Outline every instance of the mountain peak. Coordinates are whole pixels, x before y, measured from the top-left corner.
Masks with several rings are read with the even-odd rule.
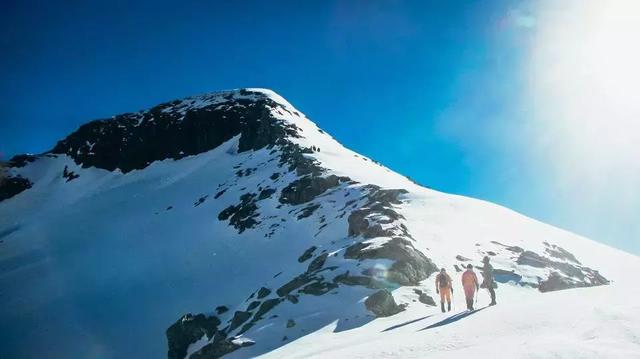
[[[117,115],[109,119],[95,120],[83,125],[76,131],[57,143],[51,152],[55,154],[66,154],[84,167],[95,167],[110,170],[118,169],[124,172],[144,168],[153,162],[170,158],[177,159],[211,150],[235,136],[241,135],[239,150],[243,151],[271,146],[290,137],[298,136],[295,123],[304,116],[282,97],[269,89],[236,89],[193,96],[160,104],[147,110]]]

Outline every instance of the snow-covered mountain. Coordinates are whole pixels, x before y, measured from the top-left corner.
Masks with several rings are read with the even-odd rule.
[[[249,357],[263,354],[276,357],[317,356],[455,356],[473,348],[486,350],[495,344],[480,342],[479,327],[498,334],[485,340],[506,341],[502,354],[521,356],[528,342],[541,338],[555,345],[548,330],[562,335],[594,326],[598,315],[614,324],[602,330],[608,335],[581,336],[555,351],[536,351],[540,355],[595,355],[602,352],[583,352],[584,344],[616,344],[610,355],[640,354],[640,329],[626,321],[640,318],[640,308],[631,301],[640,293],[633,277],[640,272],[640,259],[528,218],[494,204],[430,190],[341,145],[280,96],[267,89],[244,89],[197,96],[158,105],[148,110],[86,123],[45,154],[16,156],[6,163],[0,187],[0,306],[1,357],[96,358],[174,358]],[[490,256],[497,273],[499,306],[453,318],[434,307],[434,272],[445,266],[458,284],[461,268],[469,263],[479,266],[483,256]],[[593,296],[608,304],[615,298],[618,308],[630,308],[624,321],[594,304]],[[462,291],[454,292],[455,314],[463,310]],[[486,304],[486,293],[480,292],[479,305]],[[469,332],[470,341],[459,338]]]

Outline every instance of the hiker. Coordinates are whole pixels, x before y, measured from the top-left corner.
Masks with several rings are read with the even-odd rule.
[[[482,267],[483,281],[482,286],[486,287],[489,292],[491,297],[491,301],[490,305],[496,305],[496,297],[494,287],[495,282],[494,279],[493,268],[490,263],[490,259],[487,255],[483,259],[484,266]]]
[[[442,312],[445,312],[445,300],[447,301],[448,307],[448,311],[452,310],[451,309],[451,300],[453,288],[452,287],[452,280],[450,276],[446,272],[445,268],[442,268],[440,272],[436,277],[436,293],[440,294],[441,304],[441,308]]]
[[[475,292],[479,289],[479,285],[477,276],[473,270],[473,264],[467,264],[467,270],[463,273],[462,278],[462,283],[465,295],[466,302],[468,310],[473,311],[474,297]]]

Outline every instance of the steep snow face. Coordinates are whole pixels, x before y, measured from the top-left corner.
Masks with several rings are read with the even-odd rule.
[[[213,357],[224,355],[244,357],[270,353],[305,353],[306,337],[325,338],[326,331],[345,340],[373,340],[381,325],[400,324],[412,316],[436,311],[432,306],[434,271],[444,266],[459,283],[457,270],[470,263],[478,267],[483,256],[491,257],[499,284],[498,293],[508,293],[509,300],[546,303],[544,291],[609,284],[601,290],[620,285],[633,285],[628,269],[640,270],[637,258],[527,218],[493,204],[434,191],[418,185],[363,156],[346,149],[277,94],[265,89],[245,89],[198,96],[159,105],[149,110],[88,123],[56,145],[50,153],[37,156],[19,156],[9,161],[0,193],[0,308],[3,357],[31,357],[46,353],[50,357]],[[382,320],[366,308],[364,300],[380,290],[390,291],[394,297],[373,296],[387,299],[378,313],[400,313]],[[327,342],[313,347],[319,355]]]

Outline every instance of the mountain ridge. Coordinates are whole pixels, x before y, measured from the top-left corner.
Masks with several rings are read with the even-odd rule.
[[[168,102],[143,111],[88,123],[57,144],[52,151],[38,156],[17,156],[8,162],[9,180],[29,182],[29,186],[0,201],[0,232],[8,247],[0,261],[9,271],[2,284],[12,287],[29,277],[36,292],[54,284],[48,279],[35,278],[24,270],[25,265],[43,275],[51,258],[68,260],[61,275],[73,277],[75,291],[94,298],[112,298],[123,317],[132,313],[121,293],[131,286],[150,286],[149,291],[167,302],[155,304],[144,317],[156,316],[160,322],[146,320],[134,338],[146,338],[135,353],[148,356],[150,341],[166,329],[169,358],[260,355],[288,343],[338,319],[340,330],[364,326],[379,316],[395,314],[415,305],[434,302],[425,283],[440,266],[454,272],[488,254],[496,263],[500,282],[529,294],[536,292],[606,284],[619,274],[611,264],[603,274],[589,266],[602,263],[590,253],[598,246],[488,203],[440,193],[418,185],[363,156],[345,148],[272,91],[240,89]],[[60,296],[84,303],[84,312],[94,314],[100,309],[83,295],[63,292]],[[150,293],[134,291],[130,306],[140,311]],[[106,275],[92,263],[74,264],[93,257],[115,277]],[[8,296],[9,308],[25,310],[17,298]],[[125,347],[112,341],[116,356],[127,352]],[[114,288],[115,294],[100,294],[100,287]],[[109,323],[111,330],[122,330],[121,322]],[[377,303],[362,304],[366,297],[380,299]],[[1,185],[0,193],[16,192],[9,187]],[[4,312],[2,317],[21,318],[14,313]],[[345,314],[358,316],[347,323]],[[76,281],[88,288],[76,288]]]

